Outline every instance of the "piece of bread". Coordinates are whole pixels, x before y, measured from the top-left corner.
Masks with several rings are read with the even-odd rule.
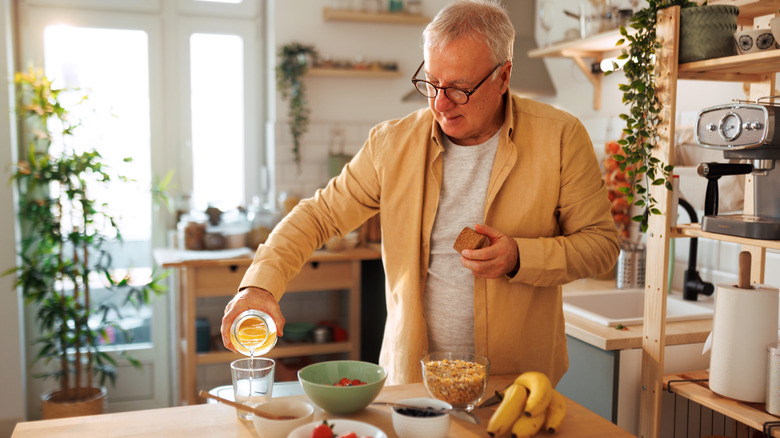
[[[455,241],[453,247],[457,252],[461,253],[463,249],[480,249],[488,244],[489,240],[486,236],[478,233],[473,229],[469,227],[465,227],[458,236]]]

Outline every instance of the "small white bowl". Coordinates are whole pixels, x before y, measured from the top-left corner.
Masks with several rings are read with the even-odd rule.
[[[314,410],[313,406],[305,401],[293,400],[288,400],[285,398],[278,398],[262,403],[258,407],[264,412],[278,416],[291,416],[295,419],[268,419],[254,415],[251,417],[256,431],[262,438],[285,438],[295,429],[312,421]]]
[[[737,48],[739,54],[743,54],[754,53],[771,50],[778,48],[778,45],[772,32],[771,29],[749,29],[747,30],[737,31],[734,36],[734,38]]]
[[[343,419],[327,419],[327,423],[332,426],[333,433],[338,436],[353,432],[359,437],[363,436],[375,438],[388,438],[387,434],[380,429],[370,424],[358,421]],[[287,438],[310,438],[313,430],[323,422],[320,420],[298,427],[289,434]]]
[[[392,421],[395,432],[399,437],[410,438],[443,438],[447,437],[450,427],[450,415],[445,413],[441,415],[418,417],[402,414],[404,408],[392,407]],[[398,403],[412,406],[423,407],[431,407],[445,409],[452,409],[451,405],[443,401],[432,398],[411,398],[398,401]]]
[[[343,237],[336,235],[329,240],[325,244],[325,249],[332,252],[336,252],[340,251],[353,249],[357,247],[360,242],[359,234],[355,232],[351,232]]]

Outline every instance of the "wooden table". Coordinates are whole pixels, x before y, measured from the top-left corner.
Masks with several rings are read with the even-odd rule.
[[[62,437],[94,438],[117,437],[146,437],[151,436],[196,438],[200,437],[245,438],[258,438],[251,422],[238,419],[234,408],[219,404],[203,404],[179,407],[53,420],[46,420],[18,423],[11,438]],[[633,437],[629,433],[576,403],[568,399],[567,416],[555,438],[616,438]],[[397,438],[392,426],[391,413],[388,407],[370,406],[358,413],[339,417],[370,423],[380,428],[391,438]],[[485,428],[494,407],[474,411],[482,420],[482,425],[473,425],[453,418],[449,437],[488,437]],[[385,387],[376,401],[396,401],[406,398],[427,396],[422,383]],[[486,394],[492,394],[495,390],[505,387],[516,376],[490,376]],[[314,420],[333,417],[317,409]],[[539,437],[547,436],[544,432]]]

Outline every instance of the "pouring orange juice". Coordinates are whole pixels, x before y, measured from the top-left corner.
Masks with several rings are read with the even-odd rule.
[[[265,313],[257,310],[248,310],[241,313],[234,321],[231,328],[231,342],[237,351],[245,355],[252,357],[263,355],[271,350],[275,345],[277,341],[277,331],[276,326],[272,318]]]

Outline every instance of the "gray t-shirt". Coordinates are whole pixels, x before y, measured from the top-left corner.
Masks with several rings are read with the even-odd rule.
[[[467,146],[456,145],[445,137],[443,159],[443,178],[437,213],[432,230],[428,271],[424,300],[424,308],[428,331],[429,352],[440,351],[475,351],[474,336],[474,275],[460,263],[460,254],[453,249],[453,243],[463,228],[483,221],[485,200],[492,168],[498,144],[498,133],[481,145]]]

